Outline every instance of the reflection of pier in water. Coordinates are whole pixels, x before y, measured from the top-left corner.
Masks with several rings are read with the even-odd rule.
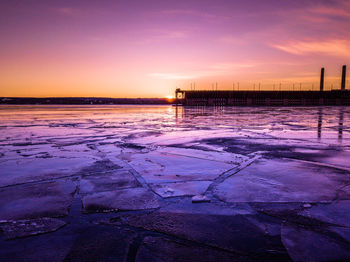
[[[338,133],[338,138],[341,139],[343,138],[343,124],[344,112],[342,107],[339,111],[339,118]]]
[[[342,140],[343,136],[343,132],[344,114],[344,109],[345,108],[341,107],[338,112],[338,139],[341,140]],[[317,131],[318,137],[320,140],[322,131],[323,111],[323,108],[319,108],[318,113],[318,126]]]
[[[214,107],[209,108],[204,106],[200,107],[186,107],[177,105],[175,108],[175,114],[176,122],[179,123],[179,119],[184,119],[190,117],[203,116],[203,117],[215,114],[216,115],[224,115],[227,111],[227,107],[222,106]],[[344,121],[344,108],[340,107],[338,111],[338,123],[337,127],[338,135],[338,139],[341,140],[343,139]],[[323,123],[324,107],[319,107],[317,113],[318,118],[317,123],[317,138],[321,140],[322,134],[322,127]]]
[[[319,108],[318,113],[318,127],[317,132],[319,140],[321,137],[322,125],[323,109],[324,108]]]

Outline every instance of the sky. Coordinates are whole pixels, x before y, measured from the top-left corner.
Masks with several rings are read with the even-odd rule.
[[[91,1],[87,0],[0,0],[0,96],[35,97],[91,97],[166,97],[172,95],[176,87],[184,89],[211,89],[217,85],[219,89],[252,89],[260,84],[262,89],[270,90],[281,85],[282,89],[299,88],[305,89],[318,88],[320,68],[325,67],[325,89],[339,88],[342,65],[350,64],[350,0],[285,0],[247,0],[243,1],[227,0],[171,0],[124,1],[112,0]]]

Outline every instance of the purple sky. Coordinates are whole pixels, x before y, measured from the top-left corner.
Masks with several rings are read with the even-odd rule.
[[[261,83],[263,88],[268,89],[280,83],[286,88],[302,83],[302,87],[307,89],[317,85],[320,67],[326,67],[326,89],[339,86],[341,66],[350,62],[350,0],[330,1],[193,1],[59,1],[1,0],[0,8],[0,96],[96,96],[119,97],[162,97],[173,94],[175,87],[190,88],[190,83],[195,82],[198,89],[210,89],[213,82],[218,82],[220,88],[230,89],[239,82],[242,89],[252,88],[253,84]]]

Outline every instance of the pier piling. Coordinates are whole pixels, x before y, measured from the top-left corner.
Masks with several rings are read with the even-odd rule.
[[[321,72],[320,83],[320,91],[323,91],[324,89],[324,68],[321,68]]]
[[[346,76],[346,65],[343,65],[342,70],[342,75],[341,86],[341,90],[343,91],[345,90]]]

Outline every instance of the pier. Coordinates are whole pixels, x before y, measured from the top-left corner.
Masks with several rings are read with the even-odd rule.
[[[340,105],[350,105],[350,90],[345,89],[346,77],[346,68],[345,64],[342,68],[341,88],[337,90],[324,91],[324,68],[321,69],[320,86],[319,90],[315,91],[310,91],[292,90],[286,91],[282,90],[276,91],[270,91],[226,90],[186,90],[176,89],[175,93],[176,103],[188,106],[307,106]]]

